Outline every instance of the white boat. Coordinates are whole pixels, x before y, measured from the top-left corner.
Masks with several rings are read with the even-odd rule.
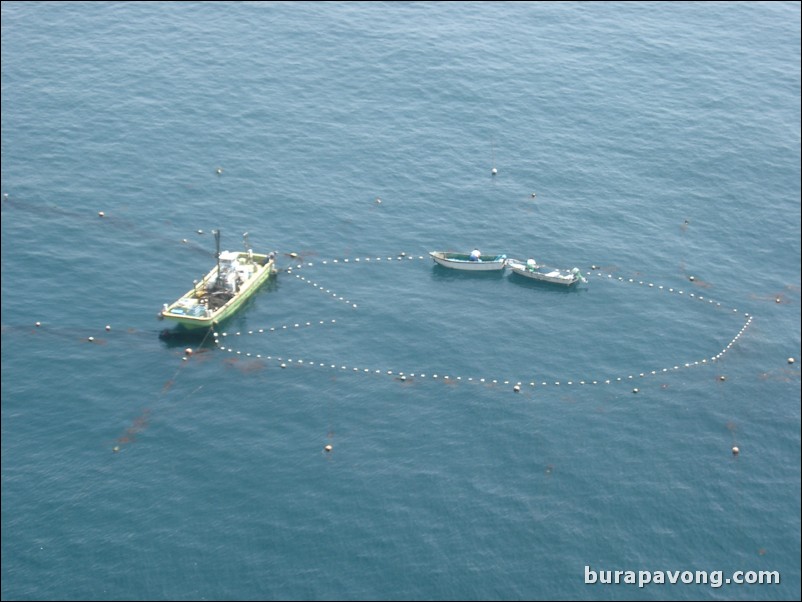
[[[580,281],[586,284],[587,280],[582,275],[579,269],[575,267],[569,270],[563,269],[548,268],[540,265],[533,259],[529,259],[525,262],[515,259],[508,259],[506,264],[514,273],[531,279],[553,283],[568,286],[572,285]]]
[[[480,271],[485,271],[504,270],[506,261],[506,255],[484,255],[476,253],[460,253],[436,251],[428,253],[436,263],[445,267],[459,270]]]

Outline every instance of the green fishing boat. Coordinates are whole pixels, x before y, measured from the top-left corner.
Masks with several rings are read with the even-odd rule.
[[[242,306],[276,271],[275,263],[276,253],[263,254],[255,253],[248,248],[246,232],[245,237],[245,251],[220,251],[219,243],[220,235],[219,231],[215,231],[217,246],[217,263],[201,281],[196,282],[192,288],[171,304],[164,304],[160,317],[175,323],[180,329],[194,331],[211,328],[220,324],[235,314]]]

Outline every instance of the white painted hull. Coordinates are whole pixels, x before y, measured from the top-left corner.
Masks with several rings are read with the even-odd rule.
[[[570,286],[580,280],[578,275],[569,270],[551,269],[547,269],[539,266],[533,269],[529,268],[526,264],[514,260],[510,260],[506,263],[514,273],[530,279],[566,286]]]
[[[463,254],[440,252],[430,252],[429,254],[436,263],[448,268],[469,271],[496,271],[505,269],[506,259],[504,255],[484,255],[480,257],[481,261],[475,261],[468,259],[468,254]]]

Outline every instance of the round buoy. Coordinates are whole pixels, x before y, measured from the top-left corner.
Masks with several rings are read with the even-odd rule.
[[[778,296],[775,300],[775,302],[779,304],[780,302],[781,304],[781,298],[779,297]]]
[[[223,169],[218,167],[216,170],[216,173],[219,175],[223,173]]]
[[[99,217],[103,218],[105,215],[106,214],[102,211],[99,211],[98,214]]]
[[[105,328],[105,329],[108,333],[111,329],[111,326],[110,325],[106,325]]]
[[[188,241],[185,237],[183,240],[182,238],[182,243],[186,244],[187,242],[188,244]]]
[[[199,234],[203,234],[203,230],[202,229],[198,229],[200,230],[197,230],[198,235]]]
[[[88,342],[94,342],[94,337],[90,336],[89,338],[88,336]]]
[[[186,348],[185,351],[185,355],[190,356],[193,354],[193,350],[190,348]]]
[[[120,447],[118,446],[114,446],[112,451],[115,453],[118,453],[120,451]]]
[[[719,380],[723,382],[724,381],[726,380],[726,376],[722,375],[720,375],[719,378]]]
[[[689,276],[689,279],[692,283],[695,279],[695,277],[693,276]]]
[[[283,364],[280,364],[280,366],[282,369],[286,368],[286,364],[285,363],[281,363]]]
[[[633,391],[634,394],[636,394],[640,391],[639,390],[638,388],[634,388]]]
[[[789,365],[795,363],[795,358],[791,357],[789,357],[787,361]],[[38,323],[37,324],[38,326]]]
[[[324,450],[327,452],[331,452],[333,448],[332,445],[328,444],[324,447]]]
[[[514,392],[520,392],[521,387],[520,386],[516,384],[513,388]]]
[[[735,456],[739,455],[740,451],[738,447],[737,446],[733,446],[732,449],[732,454]]]
[[[494,166],[491,171],[492,176],[497,174],[497,170]]]
[[[536,198],[536,193],[534,192],[531,193],[531,198]]]
[[[377,205],[378,204],[381,204],[382,202],[381,198],[377,197],[375,201]]]
[[[41,322],[38,322],[38,320],[35,324],[36,327],[40,327],[41,326]]]

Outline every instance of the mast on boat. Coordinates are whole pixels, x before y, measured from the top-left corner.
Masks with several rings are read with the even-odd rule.
[[[216,245],[217,274],[215,284],[215,288],[219,287],[221,283],[220,260],[220,230],[214,230],[213,232],[215,237]]]

